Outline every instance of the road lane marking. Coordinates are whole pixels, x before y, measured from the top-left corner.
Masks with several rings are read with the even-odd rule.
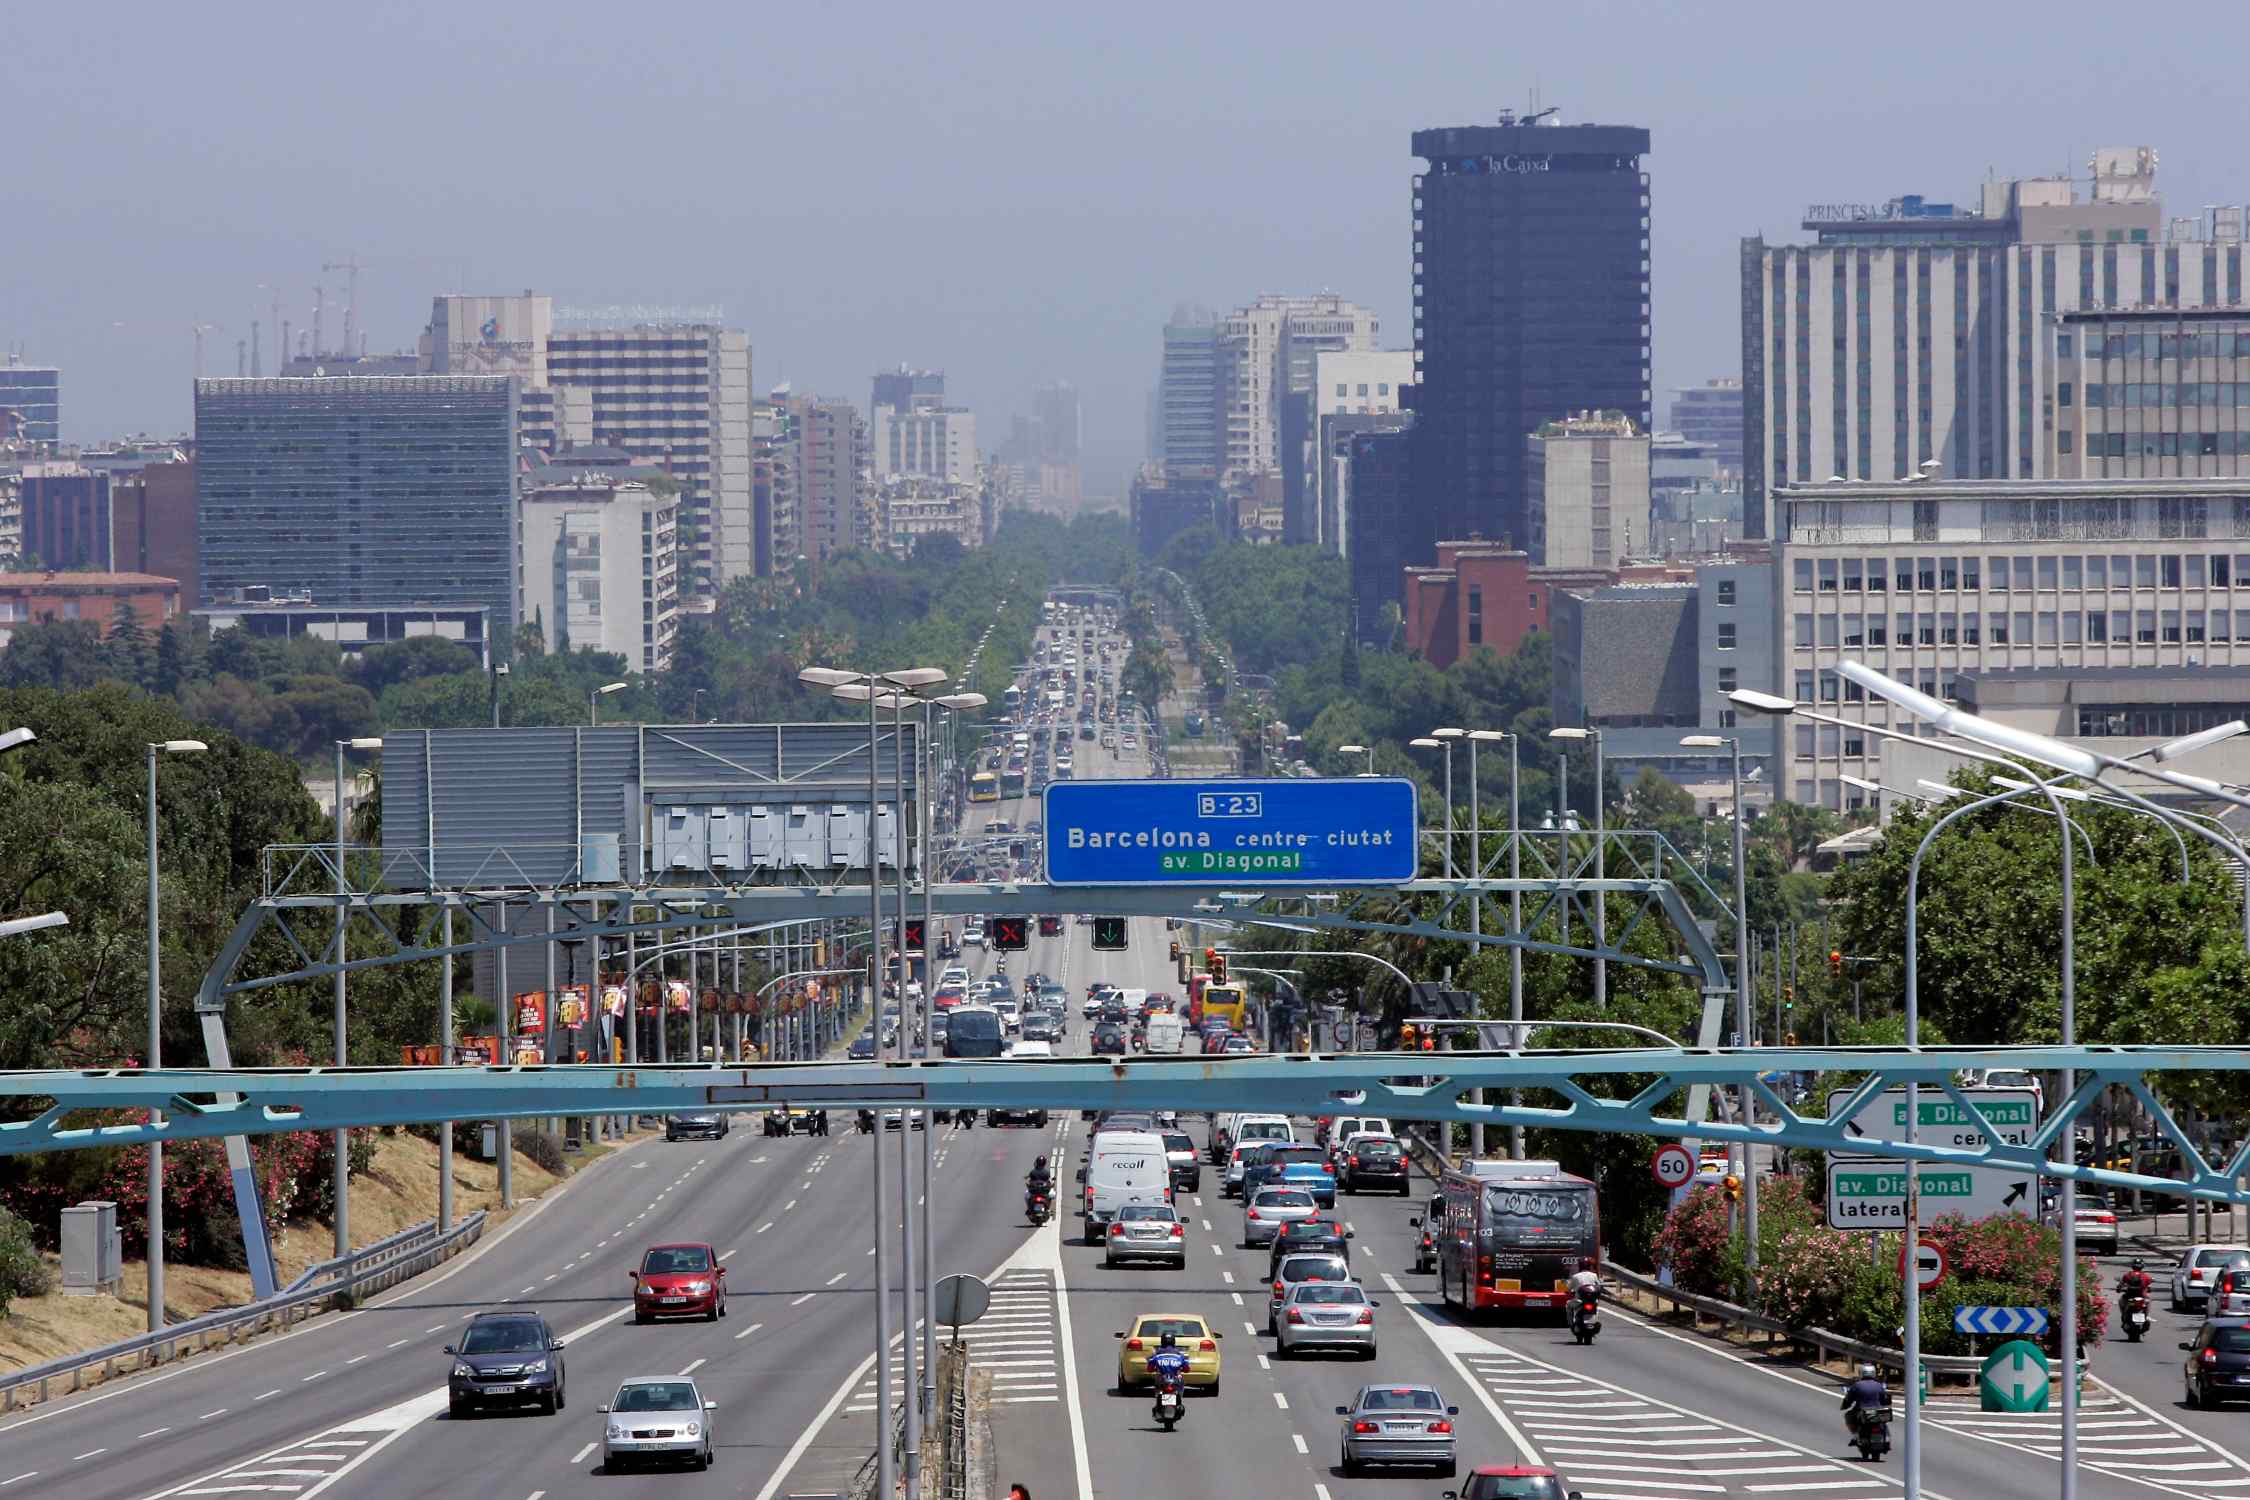
[[[168,1426],[164,1426],[140,1434],[138,1440],[142,1440],[168,1432],[172,1429]]]
[[[401,1347],[412,1341],[409,1339],[403,1339],[394,1341],[386,1346],[387,1349],[395,1349]]]
[[[301,1383],[307,1383],[320,1378],[327,1373],[325,1370],[319,1370],[301,1378]]]
[[[583,1461],[599,1444],[599,1440],[586,1443],[569,1461],[571,1465],[575,1465]]]
[[[280,1394],[279,1388],[274,1390],[270,1390],[253,1398],[254,1401],[261,1401]]]
[[[737,1342],[746,1339],[763,1327],[763,1323],[754,1323],[739,1332],[734,1337]]]
[[[845,1279],[848,1273],[840,1272],[828,1279],[826,1285],[833,1286]]]
[[[108,1451],[108,1447],[99,1447],[75,1456],[69,1461],[76,1463],[97,1456]]]
[[[26,1479],[36,1477],[39,1471],[26,1471],[5,1480],[0,1480],[0,1487],[6,1487]]]
[[[1292,1440],[1297,1452],[1301,1455],[1308,1454],[1309,1449],[1305,1439],[1301,1434],[1292,1433]]]
[[[219,1408],[201,1415],[196,1419],[200,1421],[207,1420],[225,1414],[229,1408]]]
[[[773,1222],[769,1221],[758,1226],[754,1232],[756,1234],[762,1234],[773,1228]]]
[[[1273,1394],[1277,1407],[1284,1410],[1288,1409],[1288,1403],[1285,1393],[1276,1390]],[[1266,1367],[1266,1357],[1262,1353],[1259,1357],[1262,1367]]]
[[[790,1304],[792,1306],[800,1305],[813,1299],[818,1294],[813,1292],[808,1292],[792,1300]]]
[[[698,1358],[687,1365],[679,1372],[682,1377],[690,1375],[698,1368],[707,1363],[707,1358]]]
[[[786,1212],[793,1210],[799,1200],[792,1197],[783,1207],[782,1212]],[[809,1188],[809,1182],[806,1186]]]
[[[349,1366],[363,1361],[370,1356],[364,1355],[359,1355],[348,1358],[344,1361],[345,1365]]]

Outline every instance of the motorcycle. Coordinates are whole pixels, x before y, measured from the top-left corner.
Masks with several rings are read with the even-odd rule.
[[[1026,1213],[1027,1218],[1034,1227],[1044,1226],[1052,1216],[1052,1207],[1049,1195],[1043,1192],[1033,1192],[1027,1196]]]
[[[2129,1291],[2121,1299],[2121,1323],[2129,1341],[2138,1342],[2150,1327],[2149,1298],[2145,1291]]]
[[[1579,1288],[1573,1296],[1569,1318],[1570,1331],[1580,1345],[1590,1345],[1600,1331],[1601,1323],[1597,1309],[1600,1289],[1590,1285]]]
[[[1891,1408],[1887,1405],[1854,1408],[1851,1421],[1854,1443],[1863,1460],[1878,1462],[1891,1446],[1889,1432],[1891,1420]]]
[[[1154,1419],[1169,1433],[1184,1414],[1183,1397],[1183,1381],[1179,1376],[1158,1379],[1155,1393],[1153,1412]]]

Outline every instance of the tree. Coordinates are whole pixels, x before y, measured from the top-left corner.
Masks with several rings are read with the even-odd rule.
[[[422,636],[371,646],[358,656],[351,675],[361,687],[378,698],[393,684],[428,677],[481,672],[475,653],[461,643],[433,636]]]
[[[147,687],[153,677],[154,649],[150,636],[128,600],[120,598],[115,603],[108,635],[103,644],[102,656],[107,675],[137,686]]]
[[[157,638],[152,686],[159,694],[176,697],[196,670],[194,638],[191,630],[183,628],[179,621],[166,621]]]
[[[98,625],[86,620],[58,620],[50,616],[16,627],[4,652],[0,652],[0,687],[46,687],[68,691],[90,687],[103,678],[105,668]]]

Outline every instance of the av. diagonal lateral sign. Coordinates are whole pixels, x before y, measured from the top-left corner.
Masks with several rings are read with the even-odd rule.
[[[1926,1226],[1948,1215],[1975,1221],[2013,1212],[2035,1217],[2038,1205],[2033,1176],[2008,1171],[1923,1163],[1919,1170],[1920,1222]],[[1902,1160],[1830,1156],[1825,1219],[1832,1229],[1895,1231],[1905,1228],[1906,1166]]]
[[[1044,848],[1047,880],[1054,885],[1392,885],[1414,880],[1418,869],[1416,787],[1405,779],[1354,777],[1329,779],[1057,781],[1044,789]]]

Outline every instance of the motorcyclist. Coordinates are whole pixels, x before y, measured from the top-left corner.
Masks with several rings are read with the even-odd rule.
[[[1601,1285],[1597,1258],[1588,1256],[1582,1260],[1580,1269],[1569,1278],[1568,1291],[1574,1300],[1582,1288],[1592,1286],[1598,1295]]]
[[[1190,1363],[1188,1354],[1178,1347],[1176,1336],[1168,1332],[1161,1336],[1158,1349],[1148,1358],[1147,1367],[1161,1389],[1166,1383],[1179,1382],[1184,1387],[1184,1377]]]
[[[1048,1159],[1044,1154],[1036,1159],[1025,1180],[1025,1198],[1027,1214],[1034,1199],[1043,1196],[1052,1198],[1053,1179]]]
[[[2129,1269],[2120,1277],[2119,1290],[2121,1297],[2128,1297],[2137,1294],[2145,1299],[2150,1295],[2153,1283],[2152,1277],[2145,1271],[2143,1257],[2133,1257]]]
[[[1844,1391],[1840,1408],[1844,1414],[1848,1430],[1856,1437],[1860,1412],[1882,1408],[1889,1403],[1889,1391],[1873,1363],[1862,1362],[1858,1367],[1857,1377]]]

